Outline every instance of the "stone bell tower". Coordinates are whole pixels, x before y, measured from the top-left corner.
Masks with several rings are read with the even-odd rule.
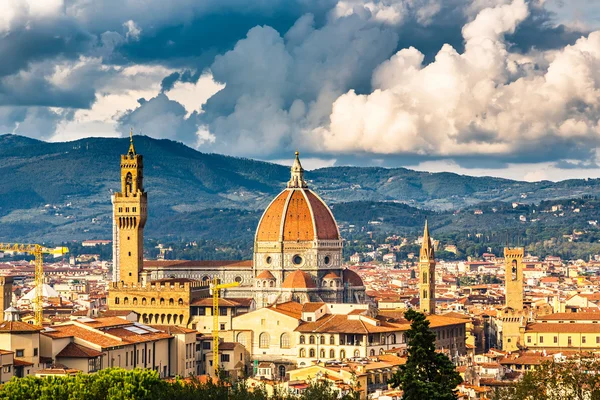
[[[119,269],[119,281],[128,284],[138,284],[139,276],[143,266],[143,232],[147,217],[147,195],[143,187],[143,156],[136,153],[131,132],[130,137],[130,145],[127,154],[121,156],[121,192],[114,194],[114,216],[117,231],[119,247],[118,257]]]
[[[424,231],[422,246],[420,252],[419,262],[420,284],[420,311],[425,314],[435,314],[435,261],[434,250],[429,233],[428,227],[428,223],[426,220]]]

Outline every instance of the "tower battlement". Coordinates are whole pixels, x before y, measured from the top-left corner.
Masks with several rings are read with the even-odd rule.
[[[519,247],[513,248],[506,247],[505,249],[504,247],[504,254],[506,260],[506,258],[517,259],[522,259],[524,256],[524,248]]]

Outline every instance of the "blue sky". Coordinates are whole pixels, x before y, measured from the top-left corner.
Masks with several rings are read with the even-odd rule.
[[[427,171],[452,171],[474,175],[489,175],[528,180],[600,177],[598,164],[600,141],[600,1],[588,0],[264,0],[250,2],[243,0],[103,0],[16,0],[0,5],[0,132],[62,142],[90,136],[125,136],[132,126],[137,133],[180,141],[200,150],[288,163],[294,150],[301,150],[306,166],[353,165],[404,166]]]

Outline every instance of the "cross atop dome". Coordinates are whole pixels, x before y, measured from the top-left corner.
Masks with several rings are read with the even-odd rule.
[[[297,150],[295,153],[295,159],[293,164],[291,168],[291,178],[289,182],[288,180],[287,188],[307,188],[307,184],[304,180],[303,173],[304,175],[304,169],[303,169],[299,159],[299,153]]]

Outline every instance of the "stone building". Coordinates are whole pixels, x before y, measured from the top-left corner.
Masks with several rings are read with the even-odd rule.
[[[222,298],[252,300],[252,309],[292,301],[303,302],[316,301],[332,303],[361,303],[367,300],[363,282],[355,272],[342,267],[342,241],[337,224],[331,211],[320,197],[309,188],[304,178],[304,172],[297,152],[291,171],[291,178],[286,187],[268,206],[259,223],[255,237],[253,261],[179,261],[175,260],[143,261],[143,232],[147,214],[147,195],[143,187],[143,158],[135,151],[132,137],[128,152],[121,157],[121,192],[113,194],[115,255],[114,260],[116,278],[109,290],[108,305],[111,310],[133,310],[139,314],[142,322],[150,324],[164,324],[201,327],[196,317],[205,317],[210,308],[194,307],[200,299],[209,296],[209,284],[215,277],[222,282],[238,282],[241,286],[222,290]],[[205,315],[193,315],[192,311],[205,312]]]
[[[139,314],[142,322],[150,324],[162,324],[187,326],[190,319],[190,305],[193,299],[208,296],[208,282],[184,278],[162,279],[152,280],[143,269],[143,247],[144,227],[147,216],[147,194],[143,188],[143,156],[136,153],[132,136],[128,153],[121,156],[121,192],[115,193],[112,198],[116,230],[115,235],[118,245],[114,264],[118,266],[118,280],[110,284],[107,304],[111,310],[132,310]]]

